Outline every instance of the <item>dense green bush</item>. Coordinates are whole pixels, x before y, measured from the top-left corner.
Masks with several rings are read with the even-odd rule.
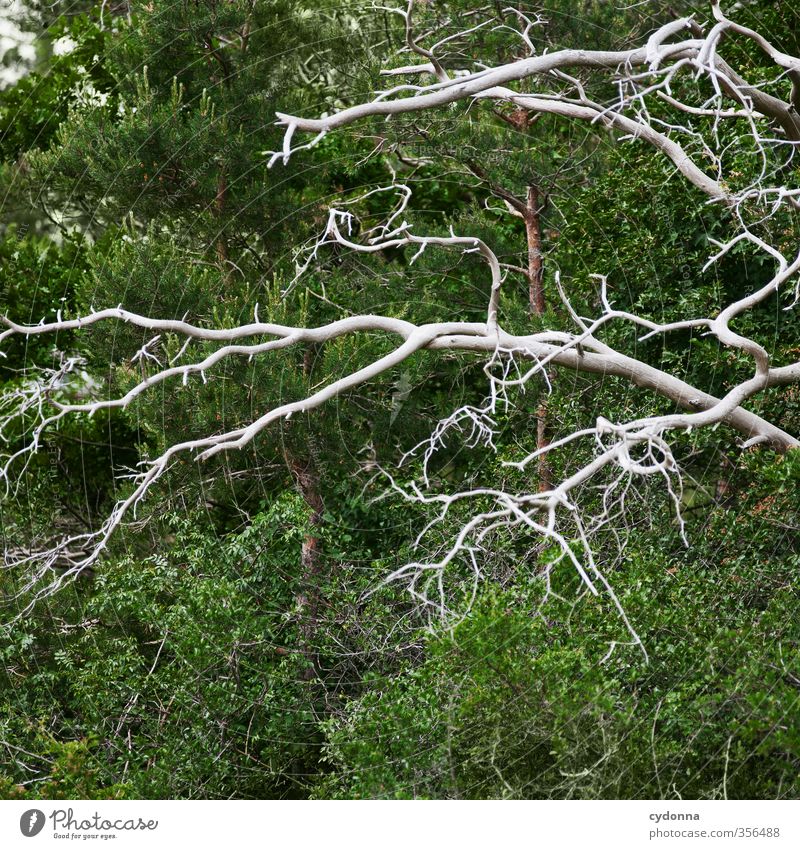
[[[687,473],[679,501],[690,547],[681,538],[675,506],[657,481],[631,491],[623,522],[595,536],[597,559],[642,643],[635,644],[609,594],[590,595],[571,566],[560,564],[545,581],[551,553],[539,537],[498,533],[489,539],[475,599],[470,568],[456,562],[446,578],[453,619],[430,617],[389,574],[450,541],[470,508],[461,503],[415,548],[411,542],[434,514],[391,495],[381,468],[391,468],[457,404],[481,404],[488,388],[482,358],[424,351],[398,371],[344,395],[312,415],[282,421],[247,449],[203,465],[184,457],[158,482],[94,567],[51,597],[33,599],[51,575],[24,592],[18,568],[0,572],[0,798],[791,798],[800,794],[800,578],[799,456],[754,448],[743,453],[726,428],[675,437],[675,452]],[[327,246],[299,284],[294,251],[323,230],[328,209],[398,175],[415,189],[406,214],[415,232],[475,234],[512,267],[527,262],[524,226],[497,204],[496,185],[520,198],[534,180],[550,198],[542,213],[546,314],[530,316],[527,282],[511,268],[505,282],[500,318],[509,331],[572,326],[554,287],[557,270],[575,308],[590,317],[600,309],[595,273],[606,274],[614,305],[662,320],[712,312],[769,278],[772,264],[743,246],[702,274],[714,238],[730,237],[736,225],[639,145],[545,118],[518,132],[483,102],[336,133],[270,171],[267,156],[282,143],[274,111],[330,112],[374,89],[405,36],[396,19],[322,0],[272,3],[149,0],[100,28],[98,8],[48,21],[50,41],[68,32],[77,48],[63,57],[44,52],[33,74],[0,93],[0,232],[0,314],[30,322],[122,303],[131,310],[227,328],[252,318],[316,326],[359,311],[409,319],[484,321],[487,281],[480,258],[441,251],[388,250],[367,258]],[[97,527],[130,485],[124,474],[179,440],[242,426],[281,399],[297,398],[389,351],[391,342],[372,334],[225,364],[185,387],[177,378],[114,415],[66,419],[44,434],[42,450],[2,498],[0,532],[6,554]],[[82,357],[83,390],[104,397],[131,389],[153,366],[131,359],[151,334],[110,323],[82,332],[4,343],[0,390],[16,389],[64,355]],[[430,465],[431,493],[469,484],[532,486],[531,475],[502,465],[527,451],[546,387],[530,385],[497,418],[496,453],[454,434]],[[612,420],[670,410],[671,404],[615,378],[556,371],[545,415],[550,436],[587,426],[600,411]],[[629,326],[615,322],[603,337],[709,392],[722,393],[749,372],[750,363],[694,332],[639,344]],[[543,47],[579,40],[605,45],[640,36],[661,21],[638,7],[552,2]],[[769,302],[736,325],[764,344],[778,365],[796,360],[797,316]],[[800,428],[798,389],[774,386],[752,407],[793,434]],[[744,3],[743,18],[791,40],[786,4]],[[502,61],[516,57],[520,45],[488,27],[476,36],[481,51]],[[743,180],[757,166],[747,143],[721,130],[730,163]],[[783,248],[797,243],[797,218],[776,217],[757,231]],[[355,206],[365,228],[384,220],[390,201],[376,193]],[[554,480],[592,455],[591,443],[552,458]],[[456,0],[421,8],[422,25],[465,12]],[[158,354],[169,361],[184,341],[166,334]],[[419,473],[418,454],[397,472],[402,484]],[[2,450],[25,445],[25,417]],[[764,57],[742,46],[740,58],[759,72]],[[601,496],[589,488],[580,504],[589,511]]]

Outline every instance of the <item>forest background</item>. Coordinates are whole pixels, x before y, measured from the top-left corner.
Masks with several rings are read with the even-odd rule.
[[[681,498],[688,548],[663,485],[638,482],[621,524],[600,537],[596,553],[646,651],[632,644],[609,598],[590,594],[570,567],[556,570],[547,603],[541,574],[550,547],[538,537],[497,534],[481,561],[477,596],[466,573],[452,577],[452,617],[429,616],[401,583],[384,579],[417,556],[412,544],[430,515],[392,494],[382,472],[429,435],[444,412],[459,404],[480,404],[486,393],[484,359],[431,350],[304,417],[280,421],[244,451],[176,464],[90,570],[39,601],[12,567],[0,572],[0,798],[796,798],[800,790],[800,452],[741,447],[739,435],[725,426],[681,436],[675,450],[688,474]],[[22,41],[3,53],[8,73],[0,98],[0,313],[28,323],[120,304],[135,312],[227,328],[251,319],[256,304],[269,321],[317,326],[353,313],[389,314],[413,321],[484,320],[485,268],[471,258],[430,248],[410,266],[413,249],[388,250],[369,257],[328,246],[294,284],[298,251],[321,235],[330,207],[398,178],[414,188],[407,215],[428,231],[479,235],[511,267],[502,301],[506,326],[536,328],[569,321],[554,285],[557,273],[584,315],[600,302],[595,274],[605,274],[616,305],[667,321],[712,309],[769,278],[771,262],[744,244],[705,272],[711,239],[729,234],[730,221],[642,144],[618,142],[604,129],[480,105],[347,128],[269,169],[269,154],[283,144],[274,112],[316,115],[362,101],[385,84],[378,72],[402,61],[403,18],[368,4],[302,0],[77,1],[7,7]],[[43,447],[0,505],[0,531],[6,557],[62,535],[97,528],[126,487],[120,473],[177,441],[239,426],[283,399],[298,397],[386,352],[385,339],[365,334],[218,367],[208,380],[166,385],[124,409],[66,419],[43,436]],[[431,463],[433,490],[502,479],[541,425],[552,438],[592,422],[663,410],[666,402],[617,378],[555,369],[551,383],[519,394],[497,424],[496,451],[453,438]],[[133,358],[149,336],[133,326],[97,327],[92,332],[6,340],[0,372],[4,393],[23,386],[33,366],[83,357],[79,397],[133,387],[148,365]],[[626,48],[677,14],[709,15],[705,5],[553,0],[524,10],[547,20],[532,36],[540,47]],[[741,379],[749,364],[711,339],[690,331],[638,348],[638,355],[715,395]],[[754,0],[738,4],[737,20],[766,33],[785,53],[800,54],[800,15],[790,3]],[[797,359],[798,317],[772,303],[752,312],[745,325],[776,356]],[[800,434],[800,391],[788,385],[766,391],[751,407],[789,433]],[[469,3],[420,3],[419,31],[473,20]],[[502,29],[486,29],[469,43],[497,63],[517,58],[520,45]],[[502,197],[532,198],[542,262],[531,273],[529,222],[508,212]],[[798,244],[797,214],[773,222],[775,239]],[[572,458],[555,458],[536,470],[545,482],[562,477]],[[745,42],[736,55],[756,73],[767,60]],[[454,510],[430,545],[443,546],[463,518]],[[376,194],[361,205],[377,219],[391,204]],[[489,2],[481,14],[507,23],[508,9]],[[614,327],[608,337],[625,342],[632,331]]]

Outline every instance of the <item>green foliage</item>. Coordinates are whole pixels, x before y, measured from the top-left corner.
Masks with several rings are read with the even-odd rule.
[[[646,638],[649,661],[609,624],[614,619],[606,604],[583,591],[575,595],[575,581],[562,575],[554,587],[564,597],[542,608],[540,583],[520,573],[506,590],[487,588],[463,623],[428,640],[423,664],[411,664],[392,680],[380,683],[349,704],[344,715],[329,721],[326,757],[333,772],[318,786],[317,795],[350,798],[753,798],[796,797],[800,742],[794,717],[800,698],[800,632],[795,614],[800,596],[797,506],[790,494],[798,472],[798,457],[790,456],[783,463],[747,463],[758,482],[736,513],[718,508],[690,531],[694,548],[684,553],[675,537],[644,537],[612,575],[627,613]],[[778,541],[769,508],[782,510],[784,532]]]
[[[78,238],[69,238],[57,247],[52,241],[18,233],[17,229],[11,229],[0,243],[0,266],[3,276],[3,287],[0,291],[0,313],[19,323],[38,323],[43,317],[52,322],[59,311],[66,317],[74,303],[76,286],[87,271],[86,245]],[[34,337],[28,339],[16,338],[3,345],[5,357],[0,360],[0,380],[7,381],[35,365],[53,365],[53,338]],[[69,347],[73,340],[67,333],[55,341],[55,346]]]
[[[69,785],[73,788],[95,786],[134,797],[157,798],[294,796],[304,793],[316,769],[322,737],[319,721],[325,701],[344,698],[307,673],[311,662],[344,673],[349,664],[336,656],[346,644],[374,653],[377,640],[360,626],[358,588],[368,589],[369,577],[358,575],[357,557],[369,557],[365,531],[351,526],[358,509],[328,522],[347,553],[331,548],[322,589],[332,612],[323,614],[312,654],[303,639],[301,595],[309,591],[296,552],[309,527],[301,498],[285,495],[256,517],[244,532],[220,540],[200,515],[175,519],[165,530],[166,551],[140,560],[130,555],[105,568],[91,583],[62,594],[22,632],[7,627],[0,641],[6,687],[13,685],[17,694],[0,715],[2,738],[16,740],[21,753],[14,772],[5,776],[6,787],[40,772],[49,789],[61,782],[62,760],[48,760],[51,744],[40,729],[59,725],[58,751],[82,756],[92,766],[85,785]],[[91,749],[74,741],[88,735],[100,737]],[[378,598],[366,609],[389,616]]]
[[[99,783],[95,747],[91,741],[83,739],[63,743],[51,742],[43,747],[52,758],[50,762],[50,773],[46,778],[15,784],[9,779],[0,774],[0,799],[32,800],[36,799],[47,800],[76,799],[89,800],[126,799],[126,789],[123,785],[103,786]],[[42,736],[46,741],[46,734],[42,732]]]
[[[99,28],[98,9],[57,18],[47,31],[39,36],[51,42],[67,37],[75,47],[66,54],[50,57],[45,66],[24,76],[13,86],[0,93],[0,158],[5,161],[13,160],[34,149],[46,149],[71,109],[95,99],[108,99],[114,83],[104,65],[106,33]],[[114,102],[112,94],[109,104]]]
[[[410,545],[432,514],[387,495],[379,467],[391,467],[457,404],[480,404],[488,389],[481,360],[425,350],[394,372],[306,416],[278,422],[250,447],[202,465],[180,456],[90,572],[30,609],[15,569],[0,573],[4,625],[0,634],[0,797],[35,798],[781,798],[800,794],[798,564],[800,454],[741,453],[727,429],[677,436],[674,450],[689,474],[681,500],[692,548],[683,548],[671,501],[650,481],[628,501],[629,534],[598,536],[597,558],[649,653],[633,645],[608,594],[589,595],[571,566],[558,564],[545,602],[546,549],[540,538],[496,534],[480,564],[484,582],[470,608],[471,571],[457,562],[446,580],[460,621],[428,623],[400,583],[382,583],[394,570],[425,555],[439,556],[475,505],[456,504],[419,549]],[[729,238],[735,225],[636,141],[618,144],[604,131],[543,117],[525,126],[512,109],[478,102],[330,134],[317,146],[269,169],[269,154],[283,143],[274,111],[319,114],[355,102],[377,86],[405,38],[398,16],[315,0],[147,2],[99,27],[99,8],[48,20],[47,42],[68,34],[77,46],[0,93],[0,163],[4,192],[0,313],[26,323],[110,306],[222,328],[260,319],[313,327],[357,312],[397,316],[413,321],[484,320],[488,280],[479,257],[433,248],[354,256],[330,245],[298,282],[293,251],[323,232],[328,208],[396,178],[415,190],[405,215],[414,233],[478,235],[510,266],[524,267],[529,253],[523,225],[498,201],[497,186],[520,199],[534,183],[550,201],[541,211],[546,314],[530,316],[528,281],[512,268],[502,285],[501,322],[512,333],[575,329],[555,290],[556,269],[577,312],[594,317],[600,308],[596,274],[605,274],[613,304],[660,321],[709,314],[764,282],[774,269],[758,252],[741,245],[704,273],[713,238]],[[43,435],[42,450],[0,509],[0,533],[7,552],[97,527],[129,485],[118,475],[177,442],[241,427],[282,400],[299,398],[390,351],[396,340],[372,334],[217,364],[204,375],[170,379],[114,415],[66,419]],[[77,332],[4,344],[0,383],[10,389],[67,355],[85,359],[84,383],[69,390],[103,397],[126,392],[157,368],[133,357],[152,334],[107,322]],[[453,434],[429,467],[432,494],[463,484],[530,488],[532,476],[502,465],[527,451],[545,390],[529,384],[497,418],[496,454]],[[603,338],[709,392],[723,393],[753,366],[704,337],[681,332],[657,342],[637,342],[632,328],[615,321]],[[615,379],[559,371],[547,400],[548,435],[587,426],[601,412],[613,421],[667,410],[665,402]],[[642,5],[547,3],[548,25],[533,34],[539,50],[584,43],[615,48],[661,24]],[[769,302],[735,324],[767,347],[776,364],[796,361],[797,317]],[[760,400],[760,413],[795,434],[800,426],[798,389],[774,386]],[[794,47],[787,4],[754,2],[741,14]],[[500,62],[519,58],[522,44],[507,29],[487,27],[476,33],[473,49]],[[744,184],[758,166],[749,143],[722,126],[727,165]],[[419,26],[461,30],[468,3],[419,4]],[[350,205],[360,219],[354,237],[385,219],[397,198],[386,191]],[[797,221],[777,217],[755,230],[783,248],[797,243]],[[594,445],[578,446],[550,462],[554,480],[591,456]],[[153,349],[163,364],[179,355],[184,339],[165,333]],[[758,72],[765,58],[738,41],[736,57]],[[586,82],[590,95],[611,96],[609,82]],[[214,348],[193,340],[188,354],[198,361]],[[420,469],[417,455],[400,472],[410,480]],[[600,496],[590,489],[580,505],[590,508]],[[25,418],[10,443],[23,445]]]

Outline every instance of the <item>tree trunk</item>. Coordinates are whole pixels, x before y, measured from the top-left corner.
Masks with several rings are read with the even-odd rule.
[[[542,241],[540,192],[536,185],[528,185],[524,218],[528,250],[528,261],[527,272],[529,288],[529,307],[532,316],[543,316],[545,309],[545,301],[543,283]],[[549,444],[547,433],[547,400],[543,399],[536,412],[537,428],[536,449],[540,450]],[[547,459],[545,454],[538,459],[539,491],[544,492],[550,489],[550,469]],[[553,376],[549,370],[548,375]]]
[[[216,241],[216,252],[220,270],[224,280],[228,280],[230,268],[228,261],[228,251],[227,242],[222,223],[225,209],[227,194],[227,182],[225,171],[221,169],[217,181],[217,187],[215,199],[215,215],[219,223],[220,229]]]
[[[319,536],[316,531],[322,521],[324,506],[320,495],[318,473],[313,459],[301,461],[287,450],[286,460],[299,491],[309,509],[309,530],[302,542],[300,558],[301,562],[301,586],[297,598],[299,610],[299,627],[301,639],[301,650],[309,664],[303,676],[308,681],[319,675],[319,657],[316,648],[320,608],[322,601],[320,582],[322,566]]]
[[[306,459],[301,460],[287,449],[285,453],[286,461],[297,487],[309,510],[309,531],[304,538],[301,548],[301,587],[297,599],[299,610],[299,627],[301,638],[301,650],[309,663],[304,675],[306,681],[319,676],[319,655],[316,649],[320,608],[323,602],[320,586],[322,563],[320,546],[321,542],[316,530],[322,523],[324,507],[320,492],[319,475],[310,444]],[[305,348],[303,360],[303,372],[306,377],[310,375],[316,350],[315,346],[310,345]]]
[[[545,303],[543,286],[542,242],[541,238],[540,201],[538,186],[530,185],[527,190],[525,222],[528,250],[528,265],[529,299],[531,315],[542,316],[545,310]]]

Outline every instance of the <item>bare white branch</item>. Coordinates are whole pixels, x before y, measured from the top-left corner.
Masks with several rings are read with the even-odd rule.
[[[133,356],[143,376],[128,392],[108,399],[76,389],[82,361],[65,355],[57,368],[37,372],[0,399],[0,437],[8,448],[0,457],[0,476],[10,490],[41,447],[46,433],[67,416],[128,407],[156,386],[214,380],[216,366],[232,357],[260,358],[308,342],[323,344],[348,334],[381,334],[398,340],[393,350],[302,397],[280,403],[243,427],[176,444],[129,476],[126,492],[98,531],[66,537],[37,552],[6,552],[6,566],[26,575],[23,589],[41,598],[99,560],[113,533],[130,517],[181,454],[200,460],[248,446],[278,420],[306,413],[428,351],[458,352],[482,358],[489,391],[483,404],[465,404],[444,415],[428,439],[405,454],[406,467],[419,463],[419,482],[399,483],[397,473],[386,472],[392,493],[437,511],[416,542],[422,547],[448,518],[459,528],[433,555],[401,566],[386,580],[406,580],[413,596],[432,611],[449,616],[448,580],[456,564],[466,565],[477,587],[494,539],[500,534],[523,533],[538,541],[538,570],[550,595],[552,571],[562,562],[574,568],[588,592],[610,598],[636,646],[642,645],[594,552],[594,539],[625,520],[626,504],[644,480],[662,480],[683,533],[681,505],[682,471],[669,440],[674,433],[725,425],[739,432],[743,448],[762,443],[781,451],[799,447],[798,438],[742,406],[769,387],[800,382],[800,362],[776,367],[762,345],[731,328],[736,319],[771,298],[799,290],[800,247],[788,252],[769,243],[747,217],[752,207],[763,211],[762,221],[800,202],[800,189],[783,183],[785,168],[775,164],[775,150],[791,160],[800,141],[800,122],[790,105],[750,84],[719,55],[727,31],[753,41],[783,74],[800,75],[800,60],[780,52],[758,33],[731,22],[714,2],[715,25],[706,33],[691,17],[674,20],[653,33],[644,45],[625,51],[560,50],[538,55],[530,33],[541,21],[509,8],[498,31],[512,29],[530,55],[501,66],[448,72],[441,50],[487,26],[483,21],[432,42],[413,30],[414,3],[387,9],[404,20],[406,49],[426,61],[385,71],[386,76],[433,74],[435,83],[399,86],[327,117],[307,118],[278,113],[278,123],[286,128],[281,151],[270,153],[270,166],[318,143],[327,133],[364,119],[443,109],[449,104],[491,102],[579,121],[648,144],[709,201],[727,205],[738,229],[727,241],[717,242],[709,266],[743,243],[762,253],[775,269],[767,283],[710,315],[690,315],[665,323],[616,307],[603,268],[596,269],[599,313],[591,318],[577,313],[556,273],[555,285],[572,323],[569,329],[555,326],[529,334],[510,333],[502,326],[503,269],[525,270],[500,260],[487,242],[470,234],[424,234],[410,224],[411,187],[401,183],[374,187],[331,208],[324,231],[296,254],[296,275],[283,294],[288,294],[333,245],[367,256],[406,246],[414,250],[410,266],[424,250],[477,255],[485,267],[485,322],[443,320],[421,325],[389,316],[355,315],[318,327],[295,327],[260,321],[256,306],[253,323],[222,329],[140,315],[117,306],[76,318],[26,325],[1,317],[0,347],[11,338],[91,331],[100,321],[130,324],[154,335]],[[456,438],[472,449],[495,451],[501,414],[524,402],[524,395],[550,392],[551,368],[617,377],[667,402],[664,413],[614,422],[602,415],[504,465],[516,483],[438,492],[432,469],[439,451]],[[611,323],[626,323],[643,330],[642,340],[688,330],[704,332],[753,364],[753,373],[718,398],[605,342],[603,333]],[[739,124],[761,158],[749,186],[734,192],[724,171],[728,150],[720,141],[719,120]],[[538,488],[534,462],[557,451],[576,461],[563,480]],[[381,223],[369,227],[357,217],[365,200],[381,193],[395,202]],[[675,95],[677,79],[687,83],[692,73],[712,86],[690,104]],[[603,103],[592,100],[588,78],[595,74],[616,83],[616,96]],[[163,365],[165,336],[184,340],[178,354]],[[510,193],[499,193],[512,214],[524,214]],[[292,146],[297,131],[316,134],[310,141]],[[527,93],[510,87],[523,81],[537,88]]]

